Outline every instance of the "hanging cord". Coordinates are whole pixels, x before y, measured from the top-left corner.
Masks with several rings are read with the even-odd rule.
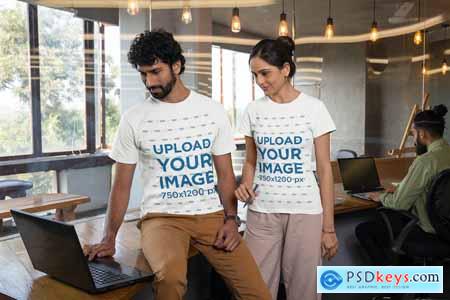
[[[329,0],[329,18],[331,18],[331,0]]]
[[[375,4],[376,0],[373,0],[373,22],[375,22],[375,10],[376,2]]]
[[[418,0],[418,22],[420,22],[421,18],[421,2],[422,1]]]

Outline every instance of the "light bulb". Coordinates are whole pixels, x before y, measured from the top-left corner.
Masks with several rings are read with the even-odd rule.
[[[239,8],[235,7],[236,8],[233,8],[231,24],[231,31],[235,33],[237,33],[241,31],[241,26],[239,14]]]
[[[422,70],[422,75],[427,75],[427,70],[425,66],[426,65],[423,65]]]
[[[278,35],[281,36],[288,36],[289,31],[288,27],[288,23],[286,19],[286,15],[285,13],[281,13],[280,16],[280,21],[278,29]]]
[[[334,27],[333,20],[330,16],[327,20],[327,23],[325,31],[325,37],[328,39],[332,38],[334,35]]]
[[[370,39],[372,42],[376,42],[378,38],[378,27],[377,22],[374,21],[372,25],[370,35]]]
[[[138,14],[139,12],[139,4],[137,0],[128,0],[127,9],[128,14],[133,15],[133,16]]]
[[[423,39],[422,38],[422,34],[420,30],[416,32],[414,36],[414,44],[419,45],[421,44]]]
[[[449,67],[448,66],[446,59],[444,59],[442,65],[442,73],[444,76],[447,72]]]
[[[181,21],[186,24],[186,25],[191,23],[192,21],[192,17],[191,8],[188,6],[184,6],[183,9],[181,17]]]

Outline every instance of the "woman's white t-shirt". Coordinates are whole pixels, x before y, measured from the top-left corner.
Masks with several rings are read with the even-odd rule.
[[[254,139],[257,151],[257,158],[254,181],[258,186],[256,200],[249,206],[251,210],[264,213],[289,213],[318,214],[322,213],[322,208],[319,188],[313,173],[312,162],[312,156],[314,149],[314,139],[322,135],[336,130],[335,125],[328,111],[322,101],[302,93],[296,99],[288,103],[280,104],[273,101],[268,97],[264,97],[249,104],[240,123],[240,129],[241,133]]]

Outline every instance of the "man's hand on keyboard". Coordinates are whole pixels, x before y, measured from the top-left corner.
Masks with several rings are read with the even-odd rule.
[[[104,257],[113,256],[115,253],[115,241],[113,240],[109,240],[104,238],[100,243],[91,245],[88,244],[83,246],[83,251],[85,256],[88,256],[89,261],[93,260],[94,258],[99,257],[99,258]]]
[[[373,201],[376,202],[380,202],[380,193],[378,192],[372,192],[368,193],[368,198]]]

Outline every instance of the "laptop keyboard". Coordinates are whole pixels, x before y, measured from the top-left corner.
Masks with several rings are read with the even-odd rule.
[[[95,283],[99,285],[102,285],[130,278],[131,277],[125,274],[120,274],[105,270],[93,264],[89,264],[89,268],[92,276]]]

